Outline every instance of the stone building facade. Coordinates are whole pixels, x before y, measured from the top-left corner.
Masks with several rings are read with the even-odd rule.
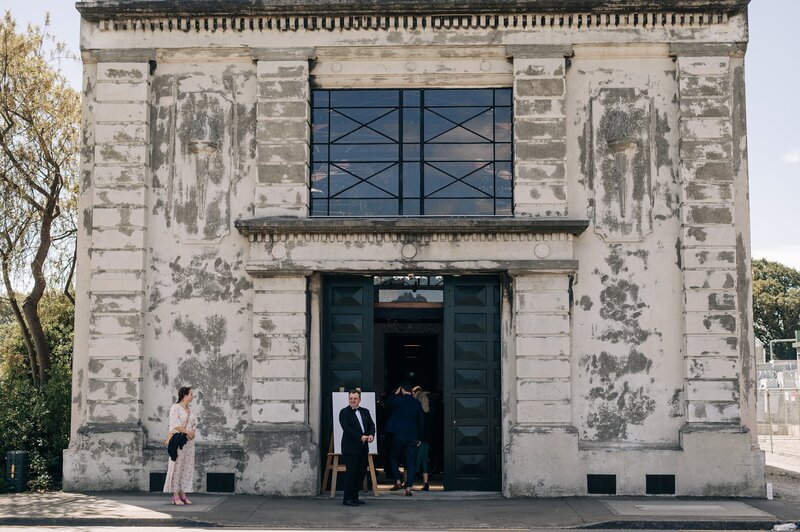
[[[446,489],[502,490],[505,496],[565,496],[592,493],[760,496],[764,488],[764,459],[756,441],[744,72],[748,0],[608,0],[252,1],[99,0],[79,3],[84,70],[82,181],[71,442],[64,456],[64,487],[71,490],[148,490],[166,468],[167,413],[179,386],[195,386],[200,427],[196,490],[287,495],[318,494],[330,428],[330,392],[354,385],[379,392],[391,389],[399,377],[420,377],[437,398],[440,466]],[[423,344],[425,361],[407,351]]]

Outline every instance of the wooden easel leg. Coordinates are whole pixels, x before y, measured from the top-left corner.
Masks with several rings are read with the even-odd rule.
[[[378,487],[375,468],[374,464],[373,455],[368,455],[368,468],[371,482],[372,482],[373,493],[377,498],[378,494]]]
[[[333,498],[335,496],[339,464],[339,455],[333,455],[332,474],[331,487],[330,494],[330,498]]]
[[[326,459],[325,469],[322,481],[322,492],[326,489],[332,466],[332,462],[333,456],[329,454]]]

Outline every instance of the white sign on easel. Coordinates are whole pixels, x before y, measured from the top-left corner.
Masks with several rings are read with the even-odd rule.
[[[348,392],[332,392],[332,411],[334,434],[334,452],[341,455],[341,439],[343,434],[343,430],[339,422],[339,414],[342,409],[349,406],[348,401]],[[366,408],[370,413],[373,423],[376,423],[376,401],[375,392],[362,392],[360,407]],[[374,440],[369,444],[369,453],[378,455],[377,442],[377,429]]]

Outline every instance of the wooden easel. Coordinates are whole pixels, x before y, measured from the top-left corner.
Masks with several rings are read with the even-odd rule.
[[[324,490],[327,484],[329,476],[332,475],[331,482],[330,497],[333,498],[335,496],[338,473],[346,471],[346,466],[339,463],[340,454],[335,453],[334,436],[332,431],[330,438],[329,450],[327,454],[326,464],[322,482],[322,489]],[[378,496],[378,487],[373,457],[373,454],[368,454],[368,465],[369,477],[372,483],[373,491],[374,496]],[[367,480],[365,477],[364,484],[364,489],[367,490]]]

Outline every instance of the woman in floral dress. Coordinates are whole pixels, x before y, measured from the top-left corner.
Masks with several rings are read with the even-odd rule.
[[[168,443],[174,433],[184,433],[188,439],[182,449],[178,449],[177,460],[168,460],[168,469],[163,492],[172,493],[172,503],[176,505],[193,504],[186,496],[186,492],[191,492],[193,487],[195,457],[194,452],[194,442],[196,435],[197,421],[189,406],[193,399],[192,387],[181,387],[178,392],[178,402],[171,406],[169,416],[169,430]]]

